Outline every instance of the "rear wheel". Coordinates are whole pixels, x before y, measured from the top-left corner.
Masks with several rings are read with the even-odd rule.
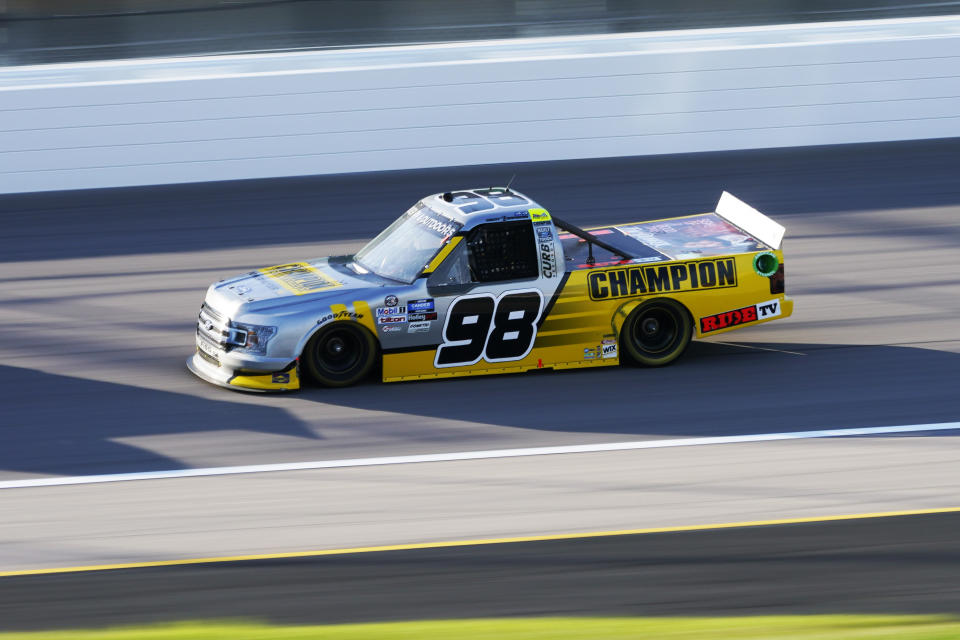
[[[376,340],[366,329],[354,323],[340,322],[324,328],[311,338],[303,352],[303,365],[311,377],[321,385],[329,387],[341,387],[355,384],[368,375],[375,363],[377,352]]]
[[[685,307],[673,300],[664,298],[647,302],[636,308],[628,317],[621,330],[620,341],[622,346],[633,361],[644,366],[664,366],[676,360],[686,349],[692,339],[692,321]]]

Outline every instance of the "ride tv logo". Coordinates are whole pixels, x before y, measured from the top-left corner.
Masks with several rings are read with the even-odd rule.
[[[759,319],[765,319],[780,316],[781,314],[781,308],[779,299],[763,303],[759,303],[755,305]]]
[[[748,306],[738,309],[700,318],[700,326],[702,334],[744,324],[772,318],[781,315],[781,307],[779,299]]]

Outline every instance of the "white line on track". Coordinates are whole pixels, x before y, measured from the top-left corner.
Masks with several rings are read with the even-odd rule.
[[[930,424],[838,429],[675,439],[667,439],[605,443],[429,454],[382,457],[251,465],[76,476],[50,477],[0,481],[0,489],[30,488],[52,486],[95,484],[100,483],[276,472],[456,461],[634,450],[792,440],[956,430],[960,428],[960,422]]]
[[[804,356],[808,354],[799,352],[760,346],[746,343],[736,343],[716,341],[710,341],[711,343],[735,347],[772,352],[782,353],[801,356]]]

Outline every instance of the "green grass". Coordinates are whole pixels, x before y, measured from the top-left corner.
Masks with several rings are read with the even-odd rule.
[[[247,622],[193,622],[112,628],[99,630],[0,633],[0,640],[216,640],[367,640],[429,640],[433,639],[474,640],[622,640],[642,638],[676,640],[955,640],[960,639],[960,618],[949,616],[882,616],[835,615],[831,616],[804,616],[701,618],[545,618],[466,620],[310,626],[279,626]]]

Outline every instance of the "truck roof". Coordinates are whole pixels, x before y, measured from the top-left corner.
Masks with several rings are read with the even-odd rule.
[[[519,219],[528,217],[528,210],[540,207],[532,199],[516,191],[502,187],[485,187],[440,193],[423,198],[422,202],[434,210],[460,223],[466,228],[482,223],[507,219],[514,217]]]
[[[759,251],[779,247],[784,228],[724,191],[715,212],[592,228],[585,232],[612,247],[625,250],[624,257],[597,248],[595,257],[598,262],[591,264],[585,262],[589,252],[586,241],[572,233],[562,232],[559,236],[572,269],[628,263],[694,259]],[[529,210],[541,208],[536,202],[519,192],[503,187],[485,187],[434,194],[423,199],[423,203],[435,211],[461,224],[464,231],[482,223],[529,219]],[[733,223],[763,231],[770,239],[766,244]]]

